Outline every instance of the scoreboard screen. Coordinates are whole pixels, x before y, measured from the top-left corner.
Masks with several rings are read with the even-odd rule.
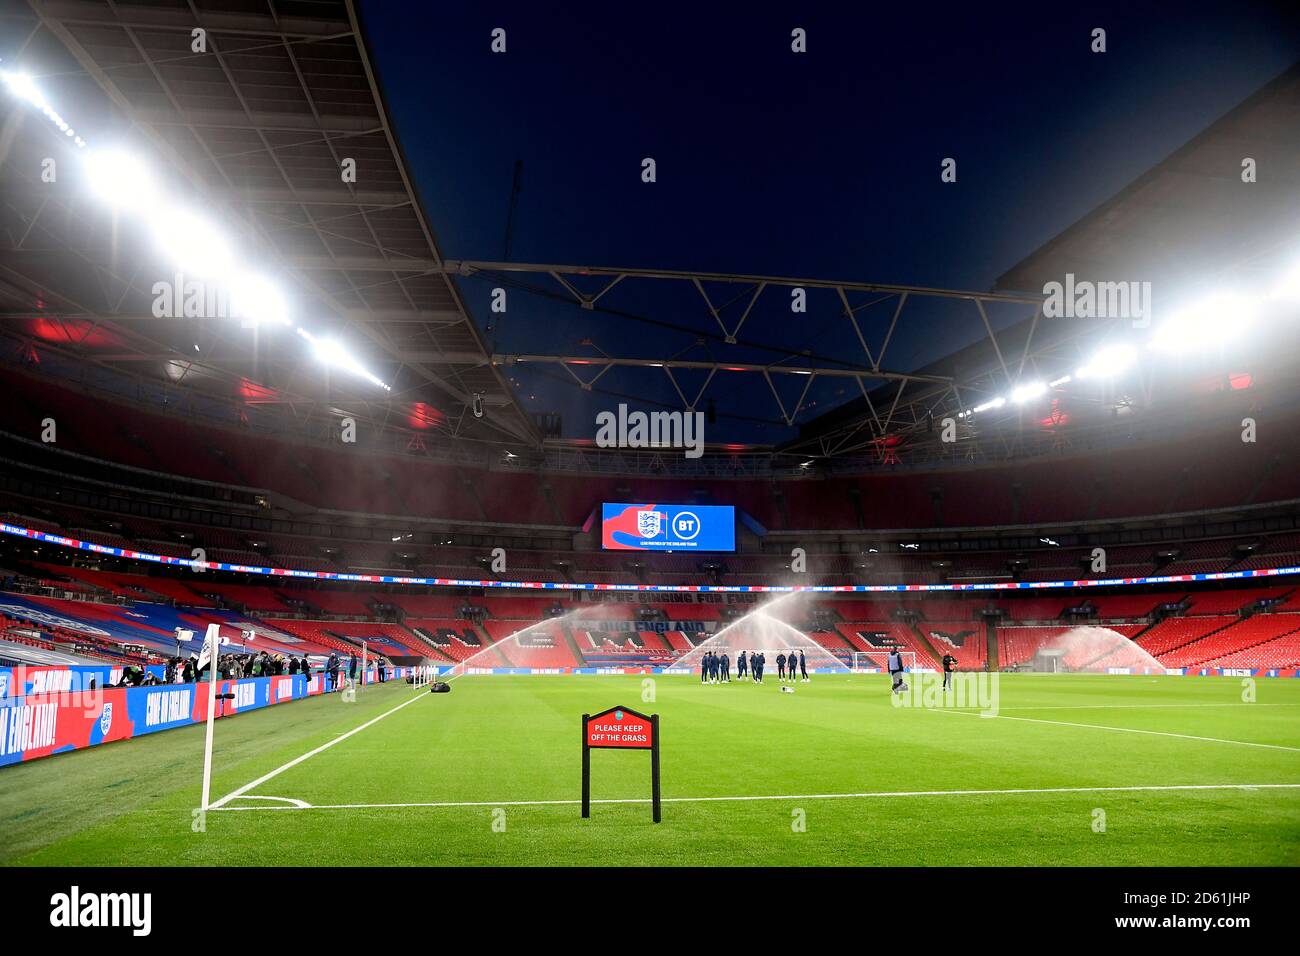
[[[691,550],[704,552],[735,551],[735,515],[733,506],[602,503],[602,547],[611,550]]]

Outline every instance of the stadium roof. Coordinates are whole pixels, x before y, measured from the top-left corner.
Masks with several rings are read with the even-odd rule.
[[[549,368],[563,381],[664,407],[699,410],[728,375],[758,381],[759,413],[798,432],[773,456],[790,468],[807,459],[890,460],[888,449],[907,441],[912,459],[1023,454],[1023,417],[1005,411],[1014,442],[966,423],[960,449],[939,447],[931,423],[1011,390],[1029,374],[1047,380],[1076,364],[1115,321],[1044,322],[1040,306],[1044,284],[1069,272],[1081,278],[1151,280],[1168,289],[1242,265],[1271,268],[1288,249],[1300,204],[1300,70],[1292,68],[1111,200],[1002,276],[992,292],[691,271],[443,260],[388,119],[353,0],[266,3],[262,0],[171,0],[107,5],[85,0],[0,0],[0,21],[16,42],[0,67],[26,69],[74,124],[97,144],[125,142],[161,159],[161,175],[216,216],[251,254],[284,277],[298,311],[318,318],[393,389],[387,393],[304,360],[300,341],[217,322],[180,322],[152,315],[153,253],[142,238],[84,200],[69,177],[42,182],[41,160],[69,152],[57,129],[6,97],[0,161],[5,188],[0,223],[10,241],[0,268],[0,331],[52,371],[59,362],[88,382],[101,372],[130,377],[151,397],[218,396],[248,412],[319,430],[346,414],[394,431],[436,429],[430,436],[537,447],[545,436],[517,400],[515,370]],[[629,346],[592,341],[542,354],[497,352],[469,316],[463,296],[479,279],[578,308],[699,335],[693,347],[670,349],[651,333]],[[805,286],[820,321],[838,325],[845,346],[822,352],[746,338],[757,316],[791,325],[778,295]],[[967,345],[920,369],[901,365],[889,348],[896,329],[925,328],[927,302],[959,311]],[[557,466],[591,469],[596,449],[551,438],[542,454],[580,456]],[[693,467],[661,457],[616,452],[632,470]],[[1258,160],[1259,182],[1243,185],[1239,170],[1244,155]],[[1045,448],[1056,441],[1055,407],[1036,437]],[[720,445],[734,456],[769,454],[766,446]],[[205,29],[206,53],[192,53],[195,28]],[[357,162],[355,183],[340,175],[346,160]],[[677,290],[650,304],[645,288]]]
[[[1150,282],[1157,311],[1227,281],[1266,286],[1300,258],[1300,69],[1298,62],[1100,206],[997,278],[993,292],[1041,297],[1048,283],[1064,281],[1067,274],[1091,282]],[[919,380],[931,377],[965,383],[967,395],[993,395],[1011,379],[1010,368],[1020,371],[1040,360],[1048,376],[1058,374],[1080,358],[1078,344],[1096,341],[1125,323],[1105,318],[1073,318],[1066,322],[1046,320],[1037,312],[914,372]],[[870,397],[844,405],[806,424],[791,450],[823,446],[863,432],[862,422],[901,390],[881,385]],[[971,406],[954,403],[952,392],[931,387],[913,395],[899,424],[920,439],[918,424]],[[1279,335],[1271,362],[1293,360]],[[1243,182],[1243,160],[1254,160],[1255,181]]]
[[[213,0],[111,4],[74,0],[5,0],[0,9],[7,34],[26,37],[3,65],[32,73],[47,98],[89,140],[100,145],[122,141],[163,161],[163,174],[219,221],[251,256],[287,279],[299,312],[322,316],[394,388],[388,396],[338,378],[328,387],[293,339],[285,346],[227,329],[155,319],[150,310],[153,271],[131,261],[150,254],[110,219],[84,208],[72,187],[40,182],[40,160],[48,154],[63,160],[69,145],[35,113],[8,97],[2,158],[7,188],[3,224],[17,246],[6,253],[0,295],[8,333],[146,378],[184,383],[231,396],[252,391],[258,405],[286,404],[298,415],[339,407],[379,422],[419,415],[469,437],[530,441],[535,431],[493,366],[448,274],[391,129],[351,1],[280,2]],[[192,52],[195,28],[206,30],[207,53]],[[356,182],[346,182],[341,170],[348,159],[356,162]],[[468,412],[479,395],[486,415],[479,422]]]
[[[1245,268],[1271,265],[1279,255],[1287,262],[1300,254],[1300,141],[1300,67],[1297,63],[1104,203],[1001,275],[994,286],[999,291],[1042,291],[1044,284],[1073,273],[1078,279],[1152,281],[1157,296],[1161,286],[1178,289]],[[1256,181],[1243,183],[1243,160],[1254,159]]]

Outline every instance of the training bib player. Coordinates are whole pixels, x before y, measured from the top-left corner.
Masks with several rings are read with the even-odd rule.
[[[891,679],[892,691],[896,693],[900,692],[905,687],[903,675],[904,671],[904,665],[899,651],[895,648],[889,652],[887,666]]]

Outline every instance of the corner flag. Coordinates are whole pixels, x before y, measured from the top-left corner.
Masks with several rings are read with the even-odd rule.
[[[213,658],[213,645],[219,638],[219,625],[209,625],[199,657],[196,669],[196,673],[200,673],[203,669]]]
[[[214,662],[210,672],[208,695],[201,806],[201,810],[206,812],[209,807],[214,719],[215,713],[217,678],[217,668]],[[196,674],[215,656],[220,634],[220,624],[210,623],[207,628],[203,647],[196,670]]]

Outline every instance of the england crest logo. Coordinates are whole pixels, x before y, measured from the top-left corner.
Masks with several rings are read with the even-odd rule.
[[[660,534],[663,514],[656,511],[637,511],[638,531],[643,538],[654,538]]]
[[[99,721],[99,727],[102,735],[106,737],[112,724],[113,706],[113,702],[105,702]]]
[[[0,697],[4,697],[8,696],[10,677],[8,673],[0,673]]]

